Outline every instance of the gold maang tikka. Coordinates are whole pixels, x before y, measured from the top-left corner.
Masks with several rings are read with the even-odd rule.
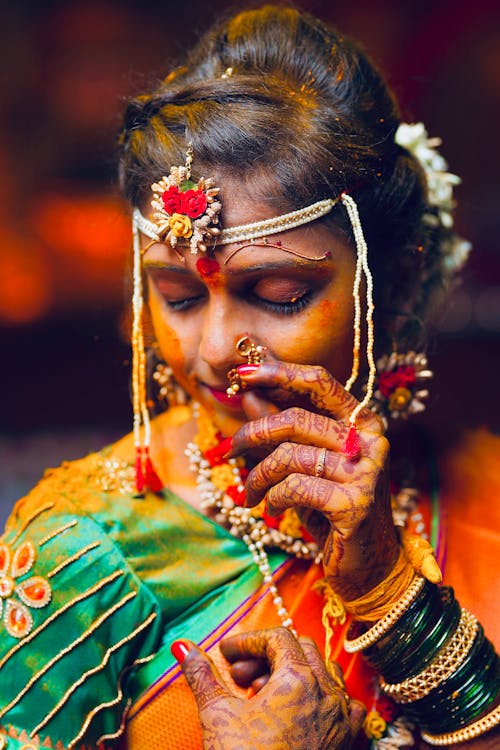
[[[262,363],[267,348],[256,344],[247,336],[244,336],[236,342],[236,350],[239,355],[247,359],[247,363],[257,365]],[[226,390],[227,395],[230,397],[235,396],[244,386],[239,375],[237,368],[231,368],[226,375],[230,384]]]

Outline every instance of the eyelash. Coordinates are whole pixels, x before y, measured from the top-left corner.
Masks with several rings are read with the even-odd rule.
[[[166,305],[172,310],[177,312],[181,312],[188,309],[197,303],[203,296],[198,296],[196,297],[191,297],[176,301],[171,301],[165,300]]]
[[[254,294],[250,296],[255,300],[256,304],[275,313],[283,315],[291,315],[296,314],[304,309],[309,303],[313,295],[312,290],[309,290],[293,301],[281,302],[283,303],[274,302],[261,298]]]
[[[291,315],[296,314],[303,310],[309,303],[313,295],[313,291],[309,290],[293,301],[289,301],[281,303],[264,299],[253,293],[250,296],[256,305],[280,315]],[[172,310],[176,312],[182,312],[189,309],[197,304],[202,299],[204,295],[190,297],[176,301],[166,301],[167,306]]]

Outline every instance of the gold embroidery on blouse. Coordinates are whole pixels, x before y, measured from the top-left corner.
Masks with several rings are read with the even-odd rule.
[[[124,574],[124,570],[117,570],[105,578],[100,580],[89,589],[68,602],[62,607],[47,618],[39,627],[32,631],[27,637],[20,641],[8,652],[0,659],[0,670],[11,657],[23,646],[28,643],[58,617],[63,614],[74,605],[91,596],[105,586]],[[0,713],[0,716],[4,714]]]
[[[132,700],[133,699],[129,698],[126,703],[122,716],[119,728],[116,732],[112,733],[105,734],[100,737],[97,742],[98,747],[105,741],[113,740],[119,738],[123,733],[125,729],[127,718],[130,708],[132,704]]]
[[[103,734],[97,741],[97,746],[99,746],[105,741],[113,739],[116,739],[122,735],[125,728],[126,722],[130,708],[132,704],[132,700],[130,697],[127,702],[123,712],[119,729],[115,732],[111,734]],[[138,665],[146,663],[152,660],[156,655],[156,651],[148,656],[137,659],[129,666],[124,669],[121,674],[119,679],[121,680],[126,672],[131,670]]]
[[[95,468],[92,474],[92,479],[98,489],[106,493],[111,493],[116,492],[122,495],[132,495],[136,494],[135,479],[135,466],[130,462],[113,458],[105,458],[100,456],[96,459]]]
[[[101,710],[112,707],[120,702],[124,696],[120,682],[122,676],[126,670],[124,670],[120,676],[118,683],[118,689],[117,696],[113,699],[105,703],[100,704],[94,707],[89,713],[85,719],[79,733],[71,741],[68,745],[68,750],[71,750],[75,745],[84,735],[93,719]],[[131,633],[123,639],[123,643],[132,640],[136,635],[147,627],[156,618],[157,614],[153,612]]]
[[[131,598],[135,598],[137,591],[132,591],[95,620],[89,628],[70,644],[60,651],[37,672],[32,677],[25,685],[23,689],[19,692],[7,706],[0,710],[0,718],[17,704],[29,691],[33,685],[61,659],[73,650],[98,629],[102,623],[128,602]]]
[[[38,544],[39,548],[40,547],[50,541],[54,538],[70,528],[71,528],[78,524],[78,520],[74,519],[56,530],[52,532],[42,539]]]
[[[100,664],[84,672],[77,681],[71,685],[59,701],[34,729],[30,733],[31,737],[42,729],[55,715],[63,706],[71,696],[88,678],[102,670],[106,665],[113,652],[120,649],[128,639],[128,635],[109,648],[107,650]],[[128,669],[132,669],[136,665],[135,661]],[[145,657],[149,660],[151,657]]]
[[[47,578],[51,578],[57,574],[67,566],[78,560],[88,552],[97,547],[100,546],[101,542],[96,541],[79,550],[73,555],[64,561],[53,570],[47,574]]]

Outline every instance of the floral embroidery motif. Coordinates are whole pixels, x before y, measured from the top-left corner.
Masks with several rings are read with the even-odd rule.
[[[15,638],[22,638],[29,634],[33,626],[33,618],[30,612],[29,607],[37,609],[45,606],[51,601],[51,588],[48,582],[41,576],[32,576],[21,581],[18,580],[31,571],[36,558],[35,546],[28,540],[23,542],[15,551],[6,543],[0,543],[0,618],[3,614],[3,621],[8,634]]]

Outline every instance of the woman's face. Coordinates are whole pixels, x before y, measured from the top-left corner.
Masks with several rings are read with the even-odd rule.
[[[164,358],[172,368],[178,381],[193,398],[208,407],[223,434],[231,434],[247,419],[239,396],[227,398],[227,371],[246,362],[236,351],[235,344],[244,335],[267,348],[266,358],[305,364],[324,365],[340,382],[345,382],[351,372],[353,340],[353,310],[352,293],[355,265],[354,251],[349,245],[316,221],[307,225],[269,237],[267,246],[262,240],[219,247],[209,259],[182,249],[184,263],[168,244],[156,243],[143,255],[148,287],[148,302],[157,342]],[[241,186],[233,191],[227,188],[224,192],[224,226],[234,226],[272,217],[269,207],[257,204],[249,195],[242,198]]]

